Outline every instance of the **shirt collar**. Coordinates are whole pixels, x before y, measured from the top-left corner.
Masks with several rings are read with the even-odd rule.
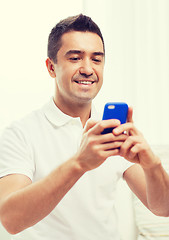
[[[51,98],[51,100],[43,107],[43,111],[46,117],[50,122],[56,126],[61,126],[67,123],[73,119],[78,119],[76,120],[80,121],[80,118],[78,117],[74,118],[62,112],[55,104],[53,100],[53,98]],[[91,118],[95,120],[98,120],[98,116],[95,108],[93,104],[92,103],[91,114]]]

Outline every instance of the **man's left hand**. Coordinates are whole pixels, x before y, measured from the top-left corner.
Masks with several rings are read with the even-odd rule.
[[[113,134],[117,136],[123,133],[127,134],[128,136],[126,140],[123,143],[120,148],[120,155],[126,159],[131,162],[137,163],[141,165],[143,169],[149,169],[157,165],[160,161],[158,157],[154,155],[149,145],[144,138],[143,134],[134,126],[132,117],[133,111],[131,107],[129,107],[128,114],[127,123],[121,125],[117,127],[113,130]]]

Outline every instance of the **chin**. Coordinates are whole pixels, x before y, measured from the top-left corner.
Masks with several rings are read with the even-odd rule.
[[[91,102],[95,97],[96,96],[79,96],[81,97],[78,96],[77,100],[78,98],[78,102],[85,103]]]

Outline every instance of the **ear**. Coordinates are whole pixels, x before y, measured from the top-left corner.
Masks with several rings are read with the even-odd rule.
[[[46,65],[49,73],[52,78],[55,78],[56,76],[55,72],[54,65],[53,61],[49,58],[47,58],[46,61]]]

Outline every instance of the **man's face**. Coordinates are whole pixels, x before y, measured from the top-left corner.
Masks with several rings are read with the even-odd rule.
[[[102,40],[97,34],[89,32],[83,32],[74,31],[63,34],[62,39],[61,38],[62,44],[57,54],[57,62],[54,66],[55,75],[56,83],[56,88],[55,99],[56,103],[63,102],[68,104],[75,103],[89,103],[96,96],[100,89],[102,85],[103,79],[104,57],[104,53]]]

